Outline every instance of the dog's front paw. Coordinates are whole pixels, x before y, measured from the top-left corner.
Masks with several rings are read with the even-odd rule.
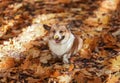
[[[68,58],[69,60],[69,58],[67,54],[66,53],[63,57],[63,63],[68,64],[69,62]]]
[[[63,63],[68,64],[69,62],[69,60],[67,59],[63,59]]]

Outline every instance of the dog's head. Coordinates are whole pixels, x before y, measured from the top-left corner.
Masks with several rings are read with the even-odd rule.
[[[51,39],[54,43],[58,43],[62,44],[66,42],[66,40],[67,42],[69,38],[71,33],[69,26],[70,25],[59,25],[57,24],[50,26],[44,24],[43,27],[51,33],[49,35],[50,41]]]

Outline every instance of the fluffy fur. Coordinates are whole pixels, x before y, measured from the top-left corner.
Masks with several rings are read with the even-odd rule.
[[[65,63],[69,63],[69,60],[70,56],[75,54],[81,49],[83,44],[83,40],[78,36],[77,36],[72,33],[71,32],[69,28],[66,27],[68,26],[62,25],[54,25],[51,27],[50,27],[46,25],[44,25],[44,28],[50,31],[49,38],[48,42],[49,48],[51,51],[54,57],[63,58],[63,62]]]

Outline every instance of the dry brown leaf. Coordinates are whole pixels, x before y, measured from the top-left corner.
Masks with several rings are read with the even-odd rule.
[[[120,69],[120,55],[119,55],[114,59],[112,59],[110,60],[111,64],[111,68],[109,68],[113,71],[119,71]]]
[[[11,68],[15,66],[15,62],[13,58],[9,57],[3,57],[5,58],[1,59],[0,66],[0,71],[3,70],[5,70]]]
[[[57,79],[59,80],[58,83],[70,83],[71,79],[72,79],[71,76],[65,75],[60,75],[62,76],[58,76]]]
[[[106,0],[102,2],[101,5],[101,10],[104,9],[106,9],[106,11],[111,10],[115,10],[117,6],[117,5],[119,2],[119,0]]]
[[[74,64],[70,64],[69,71],[72,71],[74,68]]]
[[[48,61],[52,58],[51,55],[52,54],[44,53],[42,54],[41,52],[40,62],[43,63],[48,63]]]
[[[88,80],[87,83],[102,83],[101,79],[97,77],[96,78]]]
[[[26,60],[25,59],[24,64],[21,65],[21,68],[26,69],[28,69],[31,63],[30,60]]]
[[[119,83],[119,77],[116,76],[112,76],[111,78],[111,76],[108,78],[106,83]]]
[[[61,75],[60,71],[59,70],[55,70],[51,76],[51,77],[55,77],[55,78]]]
[[[80,57],[85,58],[90,58],[91,56],[91,50],[89,49],[81,49],[80,53]]]
[[[40,65],[36,67],[38,68],[37,69],[35,73],[36,75],[40,75],[40,76],[44,74],[45,73],[45,69]]]
[[[111,45],[114,45],[116,43],[116,39],[110,34],[109,33],[105,33],[104,35],[104,32],[102,36],[104,43]]]
[[[77,83],[84,83],[86,79],[85,80],[85,75],[81,73],[79,73],[79,74],[75,76],[75,81],[76,79]]]

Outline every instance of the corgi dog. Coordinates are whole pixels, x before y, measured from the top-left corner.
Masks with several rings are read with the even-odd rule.
[[[49,48],[52,53],[52,54],[54,57],[63,58],[63,62],[65,63],[69,63],[69,57],[70,59],[71,55],[75,55],[82,47],[83,43],[83,41],[79,36],[75,35],[70,31],[70,27],[69,25],[57,24],[50,26],[44,24],[43,27],[47,30],[49,30],[50,34],[49,32],[49,37],[48,44]]]

